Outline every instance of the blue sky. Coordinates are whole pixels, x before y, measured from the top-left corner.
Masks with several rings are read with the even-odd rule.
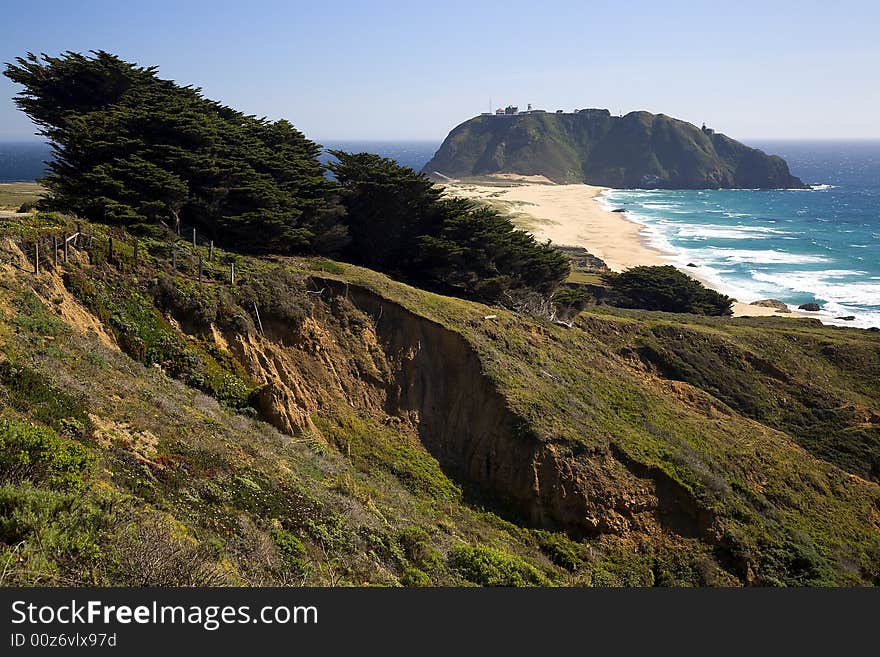
[[[205,1],[61,1],[21,2],[4,2],[0,61],[8,62],[28,51],[50,53],[104,49],[141,64],[159,66],[160,76],[203,87],[206,95],[255,115],[289,119],[313,139],[440,139],[457,123],[494,105],[530,103],[548,110],[606,106],[614,113],[643,109],[701,122],[737,138],[880,138],[880,2],[814,2],[810,1],[626,2],[479,1],[345,2]],[[10,101],[17,88],[0,77],[0,140],[32,138],[33,128]]]

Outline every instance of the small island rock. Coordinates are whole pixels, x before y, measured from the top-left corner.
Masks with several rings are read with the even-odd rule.
[[[779,300],[773,299],[764,299],[762,300],[754,301],[749,305],[764,307],[775,308],[777,312],[790,313],[791,311],[785,303]]]

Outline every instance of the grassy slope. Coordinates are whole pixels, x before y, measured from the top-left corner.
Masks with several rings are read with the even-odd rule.
[[[877,577],[880,501],[876,464],[880,455],[877,375],[880,334],[773,318],[731,320],[616,310],[582,313],[574,330],[539,325],[509,313],[488,325],[474,321],[475,312],[462,302],[448,303],[415,290],[405,295],[362,271],[358,275],[415,310],[465,334],[479,348],[488,372],[501,384],[510,403],[547,439],[601,450],[613,444],[639,463],[657,467],[691,491],[702,508],[720,518],[718,542],[737,545],[731,558],[764,569],[765,580],[796,581],[860,581],[860,569]],[[714,375],[714,386],[693,377],[696,387],[682,386],[650,371],[652,362],[636,355],[646,340],[682,350],[679,356]],[[862,412],[828,415],[815,405],[821,396],[827,408],[862,408]],[[739,393],[749,396],[766,414],[734,401]],[[875,480],[869,481],[839,469],[836,464]],[[796,412],[778,412],[787,405],[795,406]],[[717,357],[708,365],[702,360],[708,355]],[[821,425],[809,412],[825,418]],[[874,413],[867,423],[865,408]],[[817,458],[798,446],[803,443]]]
[[[17,210],[23,203],[37,200],[43,195],[43,189],[36,183],[0,183],[0,210]]]
[[[84,444],[96,460],[79,475],[86,495],[75,503],[36,474],[37,490],[18,478],[0,491],[0,503],[15,520],[2,526],[3,559],[24,555],[23,566],[6,577],[21,582],[186,583],[180,563],[199,562],[202,582],[260,583],[476,583],[697,584],[743,581],[796,584],[877,582],[880,557],[880,492],[869,464],[877,458],[877,358],[880,336],[860,330],[826,328],[792,320],[729,320],[598,309],[582,314],[572,330],[411,288],[364,269],[321,260],[285,260],[283,264],[241,258],[237,267],[241,278],[257,280],[280,268],[292,274],[281,297],[302,298],[309,273],[360,285],[464,336],[477,349],[484,368],[511,405],[541,439],[587,458],[610,454],[636,471],[659,472],[687,492],[700,514],[713,518],[701,535],[613,533],[582,541],[513,524],[461,491],[411,434],[364,412],[329,407],[312,418],[331,443],[329,447],[306,432],[290,437],[247,415],[246,393],[253,383],[205,342],[182,338],[153,306],[143,280],[88,269],[98,289],[77,291],[122,342],[135,336],[167,363],[185,363],[172,373],[190,387],[78,333],[58,317],[57,289],[38,281],[34,297],[30,275],[12,266],[0,289],[0,359],[18,368],[0,390],[3,417],[53,427],[66,442]],[[212,272],[219,283],[182,286],[194,308],[221,289],[222,265]],[[242,394],[228,396],[217,368],[239,378]],[[147,536],[161,556],[162,568],[138,548]],[[821,398],[829,412],[798,421]],[[58,518],[40,516],[49,501],[66,510]],[[26,370],[45,385],[17,386]],[[2,259],[15,263],[19,257],[11,250]],[[349,309],[352,322],[368,320]],[[352,339],[341,327],[336,341]],[[157,254],[162,244],[144,245]]]

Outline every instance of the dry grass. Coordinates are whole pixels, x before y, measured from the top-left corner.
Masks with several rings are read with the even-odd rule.
[[[36,183],[0,183],[0,210],[17,210],[23,203],[39,199],[45,192],[44,188]]]

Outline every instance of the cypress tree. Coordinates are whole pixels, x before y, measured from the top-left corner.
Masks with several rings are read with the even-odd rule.
[[[44,181],[53,207],[98,221],[131,225],[162,222],[173,228],[184,222],[234,249],[280,252],[339,249],[347,240],[334,184],[326,178],[317,157],[320,147],[307,139],[287,121],[272,122],[244,114],[204,97],[199,89],[159,78],[155,68],[138,67],[102,50],[87,56],[69,51],[58,57],[28,55],[6,66],[5,75],[25,88],[16,96],[16,103],[38,126],[52,145],[55,156]]]

